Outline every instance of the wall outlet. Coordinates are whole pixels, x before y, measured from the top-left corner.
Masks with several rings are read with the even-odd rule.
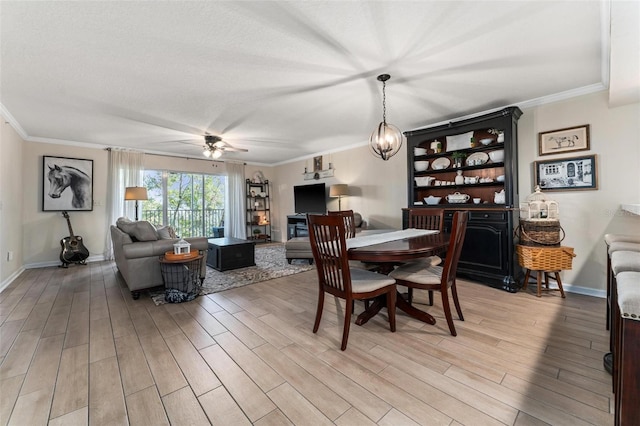
[[[13,260],[14,256],[14,252],[12,251],[8,251],[7,254],[7,261],[9,261]]]

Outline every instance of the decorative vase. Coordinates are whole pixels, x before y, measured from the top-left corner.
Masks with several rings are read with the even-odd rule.
[[[464,178],[462,169],[457,171],[457,175],[455,178],[455,183],[456,185],[460,185],[464,184]]]
[[[499,133],[497,137],[497,142],[500,143],[504,143],[504,133]]]

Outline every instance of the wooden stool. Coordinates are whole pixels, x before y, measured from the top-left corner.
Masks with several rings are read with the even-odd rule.
[[[544,281],[545,291],[560,291],[562,298],[565,298],[565,295],[559,273],[561,271],[542,271],[538,270],[537,273],[537,297],[541,297],[542,286],[543,284],[542,280],[544,275]],[[531,271],[530,269],[526,269],[525,277],[524,278],[523,289],[526,290],[530,276]],[[549,286],[549,279],[553,279],[557,282],[558,288],[556,289],[551,289]],[[553,277],[549,276],[554,273]]]

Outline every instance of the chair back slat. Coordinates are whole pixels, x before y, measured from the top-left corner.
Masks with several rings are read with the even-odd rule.
[[[335,215],[340,216],[343,218],[345,229],[345,238],[353,238],[356,234],[356,230],[354,214],[353,210],[343,210],[339,211],[330,211],[326,214],[331,215]]]
[[[445,261],[442,272],[442,283],[446,283],[450,287],[455,280],[459,261],[466,231],[469,213],[468,211],[456,211],[452,220],[452,226],[449,246],[447,252]]]
[[[309,232],[309,237],[314,258],[320,286],[322,292],[326,289],[332,289],[331,293],[337,296],[346,297],[346,293],[351,293],[351,278],[346,250],[345,225],[342,215],[308,215],[307,220]]]
[[[409,228],[436,230],[442,232],[444,223],[444,209],[424,208],[418,209],[409,209]]]

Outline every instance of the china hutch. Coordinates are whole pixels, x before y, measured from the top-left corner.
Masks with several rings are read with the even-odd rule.
[[[517,122],[522,113],[518,107],[509,107],[498,111],[442,125],[404,132],[407,139],[408,193],[408,207],[403,210],[403,225],[407,228],[409,208],[445,208],[445,232],[449,232],[453,215],[457,210],[466,210],[470,212],[466,235],[458,267],[458,274],[512,292],[517,291],[520,272],[515,254],[514,231],[518,224],[518,207]]]
[[[253,240],[257,242],[267,242],[271,241],[271,227],[269,181],[265,180],[259,183],[256,183],[246,178],[246,214],[247,240]]]

